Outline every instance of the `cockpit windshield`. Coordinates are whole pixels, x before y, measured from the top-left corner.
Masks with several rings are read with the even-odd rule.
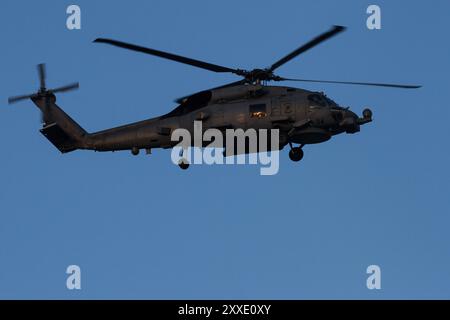
[[[336,102],[329,98],[325,96],[323,97],[325,98],[327,102],[330,107],[339,107],[339,106]]]
[[[318,93],[313,93],[309,95],[308,94],[308,99],[313,106],[320,107],[328,107],[336,109],[343,109],[336,102],[329,98],[323,93],[321,92],[316,92]]]
[[[319,93],[315,93],[308,95],[308,97],[307,97],[311,104],[314,106],[326,107],[327,102],[326,101],[324,96]]]

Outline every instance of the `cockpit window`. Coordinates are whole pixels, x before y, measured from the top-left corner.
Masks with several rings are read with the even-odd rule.
[[[338,107],[337,103],[327,97],[325,97],[325,98],[327,102],[330,107]]]
[[[323,96],[322,96],[319,94],[312,94],[308,95],[308,100],[315,105],[322,106],[320,107],[325,107],[326,105],[326,101]]]
[[[329,98],[325,95],[320,93],[316,93],[308,95],[308,99],[313,105],[311,106],[317,106],[324,107],[328,105],[329,107],[337,109],[342,109],[336,102]]]

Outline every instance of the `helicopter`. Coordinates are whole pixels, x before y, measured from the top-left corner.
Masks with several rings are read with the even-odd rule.
[[[97,38],[93,42],[106,44],[163,58],[218,73],[232,73],[243,79],[217,87],[201,91],[175,100],[177,106],[170,112],[161,116],[92,133],[86,131],[57,105],[55,94],[80,88],[77,83],[53,89],[46,89],[46,71],[44,63],[38,65],[40,87],[37,93],[11,97],[7,100],[11,104],[28,98],[40,109],[42,117],[42,127],[40,131],[62,154],[77,150],[111,151],[130,150],[134,156],[144,149],[149,155],[153,148],[173,148],[177,142],[171,141],[171,133],[178,128],[185,128],[192,132],[194,121],[202,121],[205,129],[212,128],[223,131],[230,128],[279,130],[279,149],[289,146],[289,158],[296,163],[304,157],[303,146],[326,142],[334,136],[343,133],[353,134],[360,131],[360,126],[372,122],[372,111],[366,108],[360,117],[348,108],[339,105],[323,93],[292,87],[267,85],[271,81],[276,82],[289,81],[357,85],[411,89],[416,89],[422,86],[416,85],[301,79],[284,78],[274,73],[281,66],[323,42],[346,30],[344,26],[335,26],[314,38],[266,68],[259,68],[250,70],[230,68],[170,53],[106,38]],[[190,164],[186,161],[181,161],[178,165],[183,169],[187,169]],[[233,150],[225,154],[233,156]]]

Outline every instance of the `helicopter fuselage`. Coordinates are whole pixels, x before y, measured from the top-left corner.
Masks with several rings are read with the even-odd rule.
[[[202,121],[202,128],[206,130],[212,128],[223,131],[227,129],[269,129],[278,129],[280,139],[279,144],[282,149],[287,143],[296,143],[302,145],[320,143],[328,140],[334,135],[342,133],[354,133],[359,131],[360,125],[371,121],[371,112],[366,111],[363,117],[359,118],[355,113],[338,105],[322,93],[309,91],[297,88],[255,85],[243,85],[234,87],[201,92],[186,99],[175,109],[166,115],[94,133],[86,135],[80,142],[78,148],[105,151],[132,150],[136,155],[140,149],[169,148],[174,146],[178,142],[171,139],[171,134],[175,129],[184,128],[194,134],[194,121]]]

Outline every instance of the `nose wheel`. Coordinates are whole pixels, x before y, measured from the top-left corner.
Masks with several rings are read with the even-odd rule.
[[[293,148],[292,143],[289,143],[291,147],[291,149],[289,152],[289,157],[292,161],[297,162],[303,159],[304,153],[302,149],[303,145],[302,145],[298,147],[294,147]]]

